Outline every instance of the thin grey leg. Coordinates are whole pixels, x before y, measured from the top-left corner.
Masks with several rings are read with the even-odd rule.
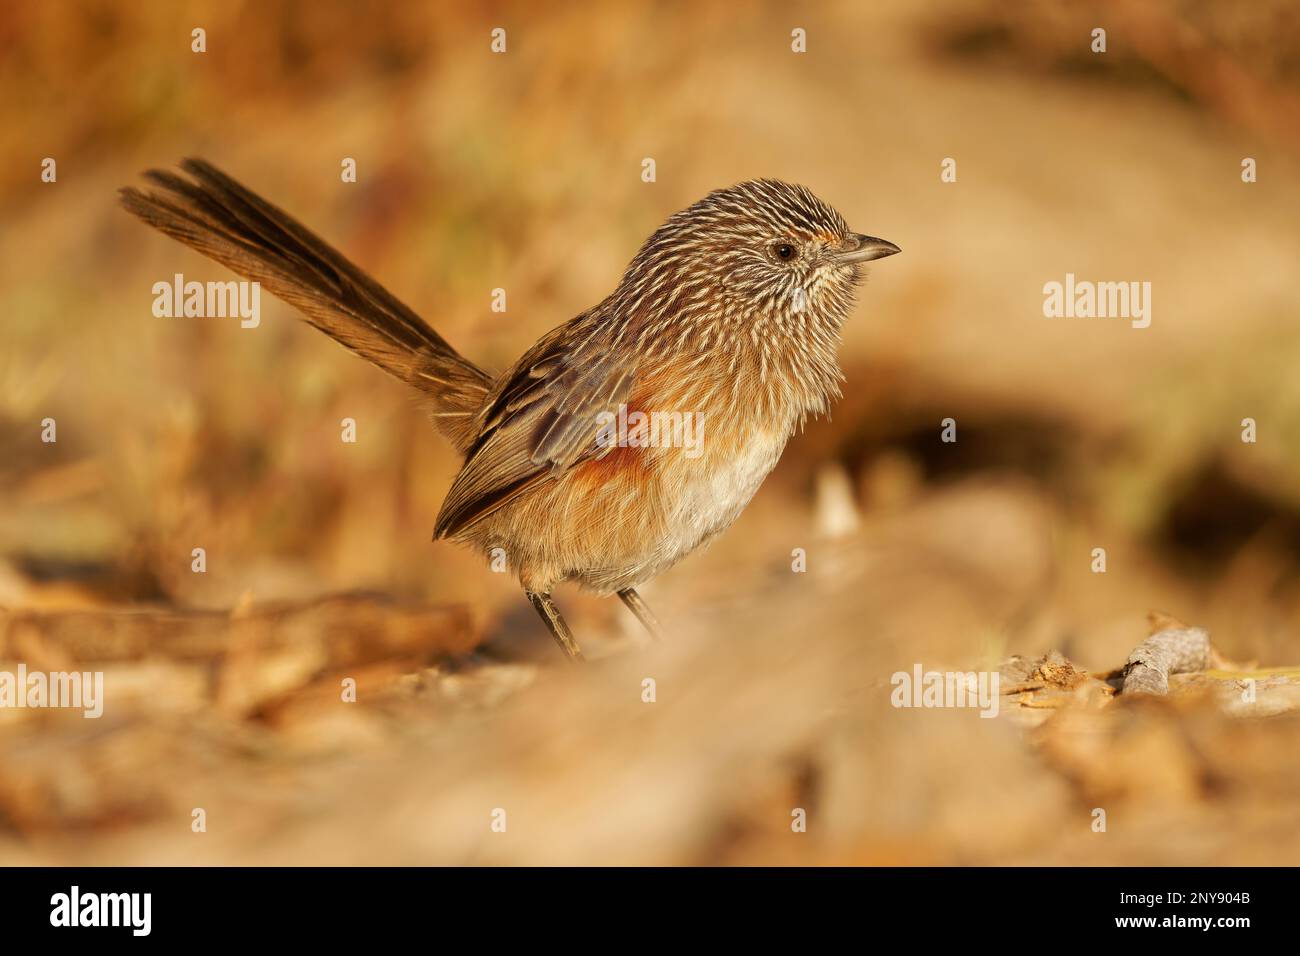
[[[660,640],[663,636],[662,627],[654,614],[635,589],[627,588],[619,591],[618,595],[655,640]]]
[[[584,661],[585,659],[569,627],[553,603],[549,594],[527,591],[526,595],[561,648],[571,661]]]

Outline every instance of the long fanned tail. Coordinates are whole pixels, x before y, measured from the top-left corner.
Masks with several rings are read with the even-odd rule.
[[[459,450],[465,451],[473,441],[477,414],[492,386],[491,376],[462,356],[428,324],[362,270],[296,220],[202,159],[185,159],[180,166],[192,178],[154,169],[143,174],[160,190],[147,192],[128,187],[120,190],[122,206],[144,222],[262,286],[301,311],[308,322],[354,352],[429,396],[437,425]]]

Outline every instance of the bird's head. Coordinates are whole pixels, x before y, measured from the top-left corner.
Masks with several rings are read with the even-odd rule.
[[[836,333],[852,308],[854,287],[863,279],[862,263],[900,252],[895,244],[852,231],[840,214],[805,187],[762,178],[715,191],[669,218],[646,242],[629,265],[616,296],[643,319],[641,325],[661,337],[669,328],[714,325],[713,332],[756,338]]]

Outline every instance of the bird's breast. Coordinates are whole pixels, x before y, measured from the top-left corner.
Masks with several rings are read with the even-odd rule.
[[[563,542],[564,555],[555,555],[556,573],[602,592],[635,586],[659,574],[724,531],[737,519],[779,459],[798,419],[797,408],[773,414],[768,405],[716,379],[703,388],[680,373],[657,380],[642,378],[641,387],[608,419],[599,441],[606,446],[527,506],[538,524],[556,529],[550,540]]]
[[[744,416],[715,415],[711,418],[706,414],[700,426],[698,449],[659,449],[654,452],[652,472],[659,503],[658,551],[667,565],[675,562],[728,528],[739,516],[778,461],[791,431],[786,423],[744,422]]]

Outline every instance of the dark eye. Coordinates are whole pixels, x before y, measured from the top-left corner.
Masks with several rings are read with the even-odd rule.
[[[779,243],[773,246],[773,253],[780,261],[792,261],[796,256],[796,251],[794,247],[787,243]]]

